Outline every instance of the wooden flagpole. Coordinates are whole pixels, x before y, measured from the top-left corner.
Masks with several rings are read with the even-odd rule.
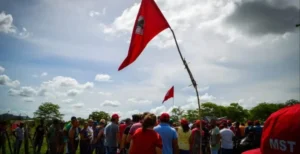
[[[179,47],[175,34],[172,28],[170,26],[170,29],[173,35],[177,49],[181,59],[188,73],[191,80],[191,81],[196,93],[198,106],[198,112],[199,120],[201,120],[201,112],[200,99],[198,90],[196,81],[195,80],[190,69],[189,68],[187,63],[185,59],[186,58],[183,58],[182,54]],[[202,150],[202,142],[200,139],[200,153]],[[200,128],[202,131],[202,122],[200,122]]]

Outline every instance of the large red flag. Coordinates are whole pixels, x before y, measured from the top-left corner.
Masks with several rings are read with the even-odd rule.
[[[120,71],[121,70],[129,65],[135,61],[149,42],[158,34],[165,29],[170,27],[167,21],[161,12],[154,0],[142,0],[141,4],[134,26],[132,34],[131,41],[127,57],[126,58],[120,66],[118,70]]]
[[[173,97],[174,97],[174,86],[172,86],[168,91],[166,94],[162,103],[163,103],[169,99]]]

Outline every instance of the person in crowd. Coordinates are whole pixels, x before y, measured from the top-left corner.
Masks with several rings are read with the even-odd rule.
[[[34,150],[34,153],[40,154],[41,148],[42,146],[45,133],[45,131],[44,120],[42,119],[41,118],[40,123],[36,128],[34,135],[34,148],[33,146]]]
[[[216,119],[212,119],[210,123],[211,123],[210,138],[211,136],[210,140],[210,144],[211,154],[218,154],[218,153],[220,146],[220,131],[218,127],[216,125]]]
[[[300,154],[300,145],[299,147],[300,139],[300,131],[299,133],[300,127],[300,104],[296,104],[291,106],[285,107],[273,113],[269,116],[264,124],[262,135],[261,144],[260,148],[252,149],[241,154]]]
[[[178,138],[179,153],[182,154],[189,154],[190,150],[190,148],[189,139],[191,135],[191,131],[189,127],[189,122],[184,118],[180,120],[180,122],[181,126],[177,128]]]
[[[145,116],[149,114],[149,112],[145,112],[141,115],[140,122],[138,123],[133,124],[129,131],[129,135],[127,136],[126,141],[129,142],[131,141],[131,137],[135,132],[137,129],[142,127],[142,123]]]
[[[242,138],[240,126],[240,123],[238,122],[237,121],[234,125],[234,131],[233,132],[235,136],[234,145],[234,150],[235,152],[237,148],[238,149],[240,141]]]
[[[119,128],[118,124],[119,120],[119,115],[117,114],[113,114],[111,118],[111,123],[106,126],[104,130],[105,139],[105,143],[104,144],[106,148],[106,154],[116,154],[117,152],[119,141]]]
[[[53,119],[52,125],[50,127],[47,133],[48,146],[49,154],[56,154],[61,152],[57,150],[59,149],[61,143],[63,143],[63,132],[61,131],[60,124],[58,119]]]
[[[162,140],[159,134],[155,131],[153,129],[156,123],[156,116],[153,114],[149,114],[144,117],[142,127],[137,129],[132,137],[131,143],[130,145],[129,154],[162,154],[162,149],[163,147]]]
[[[72,125],[72,126],[68,133],[69,133],[68,145],[69,153],[70,154],[75,154],[77,150],[79,142],[79,135],[80,131],[79,122],[77,119]]]
[[[202,130],[204,133],[204,135],[202,137],[202,153],[204,154],[208,153],[209,149],[210,149],[209,146],[209,142],[210,136],[208,124],[205,120],[202,120]]]
[[[93,126],[94,122],[93,119],[89,119],[88,122],[88,133],[90,137],[90,142],[89,149],[92,149],[93,137],[94,137]]]
[[[96,145],[96,154],[105,154],[104,139],[104,131],[105,125],[106,123],[104,119],[101,119],[99,123],[98,130],[99,128],[97,136],[94,138]]]
[[[163,142],[163,154],[178,154],[179,152],[178,143],[178,139],[176,130],[174,128],[170,127],[169,123],[170,117],[168,113],[162,113],[160,117],[160,124],[153,128],[161,137]]]
[[[129,134],[130,129],[132,126],[133,125],[140,122],[140,117],[141,119],[140,115],[136,114],[135,114],[133,115],[132,116],[132,124],[128,125],[125,129],[122,137],[120,148],[122,153],[124,154],[128,154],[130,145],[130,142],[127,142],[126,139]]]
[[[245,133],[246,137],[249,133],[254,133],[255,131],[253,124],[253,122],[249,120],[247,123],[248,125],[245,129]]]
[[[0,121],[0,148],[3,154],[7,153],[6,152],[6,142],[7,136],[6,137],[7,133],[6,135],[7,131],[6,133],[7,126],[7,123],[4,121]]]
[[[223,123],[224,127],[220,132],[221,140],[221,153],[224,154],[233,154],[233,148],[234,146],[233,141],[235,136],[234,134],[229,128],[225,122],[224,124]]]
[[[64,141],[66,148],[66,154],[69,154],[68,143],[69,136],[69,132],[72,126],[73,125],[74,125],[77,120],[78,119],[74,116],[72,116],[71,119],[71,121],[65,125],[64,129],[63,127],[64,137]]]
[[[229,129],[234,132],[234,126],[232,125],[232,121],[231,120],[227,120],[227,125],[228,129]]]
[[[254,123],[255,127],[254,125],[255,134],[254,143],[254,147],[257,148],[260,146],[260,142],[263,128],[261,126],[259,121],[257,119]]]
[[[242,124],[239,126],[241,134],[241,138],[244,138],[245,136],[245,128],[246,128],[244,123],[240,123]]]
[[[23,141],[24,139],[24,123],[22,122],[20,122],[20,124],[14,131],[14,133],[13,133],[16,139],[15,141],[14,154],[18,154],[20,153],[20,149]]]
[[[119,140],[122,142],[123,135],[125,130],[127,126],[131,125],[131,120],[132,119],[128,118],[124,120],[126,121],[124,123],[119,125],[120,135],[119,134],[120,138]]]
[[[190,147],[190,153],[193,154],[202,154],[202,150],[199,148],[203,145],[199,144],[202,142],[202,137],[204,134],[204,133],[201,129],[201,122],[200,120],[196,120],[194,124],[195,127],[192,131],[191,135],[189,139],[189,142],[191,146]]]
[[[80,154],[87,154],[88,152],[89,145],[90,141],[90,139],[87,128],[88,128],[88,122],[84,122],[84,126],[82,130],[80,132]]]

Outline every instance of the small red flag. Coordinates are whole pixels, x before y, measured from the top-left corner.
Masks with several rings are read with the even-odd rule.
[[[132,34],[131,41],[127,57],[125,59],[119,67],[119,71],[126,67],[135,61],[142,52],[148,43],[158,34],[165,29],[170,27],[167,21],[158,7],[154,0],[142,0],[140,8],[134,25]]]
[[[166,94],[162,103],[163,103],[169,99],[173,97],[174,97],[174,86],[172,86],[168,91]]]

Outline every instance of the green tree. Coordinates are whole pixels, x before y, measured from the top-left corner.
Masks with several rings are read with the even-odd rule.
[[[284,107],[284,104],[268,103],[264,102],[262,103],[261,103],[254,107],[250,110],[250,119],[252,120],[256,120],[265,121],[270,115],[283,107]]]
[[[171,118],[175,121],[177,122],[178,121],[182,118],[183,113],[184,115],[184,110],[183,110],[179,107],[175,108],[173,108],[171,112],[172,113]]]
[[[207,103],[203,103],[201,106],[202,113],[202,117],[205,116],[221,117],[228,115],[226,113],[226,107],[222,106],[220,106],[211,102],[205,102]]]
[[[98,120],[98,121],[102,119],[105,119],[106,121],[110,119],[110,115],[107,113],[103,111],[96,111],[92,112],[89,116],[89,119]]]
[[[285,102],[285,106],[290,106],[295,104],[299,104],[300,102],[300,101],[293,99],[291,99]]]
[[[77,117],[77,121],[78,120],[80,125],[83,125],[86,120],[80,117]]]
[[[233,121],[237,121],[242,122],[246,120],[246,117],[247,119],[249,115],[247,110],[246,110],[241,106],[237,103],[231,103],[230,105],[226,107],[227,118],[232,120]]]
[[[191,122],[195,121],[195,120],[199,119],[198,110],[197,109],[195,110],[187,110],[185,114],[183,114],[183,116],[181,117],[183,117],[190,121]]]
[[[57,118],[61,120],[63,116],[64,115],[60,113],[59,109],[60,109],[59,105],[51,103],[52,102],[44,102],[46,103],[42,103],[34,113],[34,117],[36,118],[48,120],[52,120],[53,118]]]

